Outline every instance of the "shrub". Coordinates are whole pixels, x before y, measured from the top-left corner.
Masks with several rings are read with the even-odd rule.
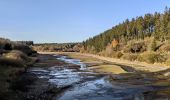
[[[94,46],[88,46],[87,48],[87,52],[94,54],[96,53],[95,48]]]
[[[34,50],[39,51],[46,52],[44,51],[50,52],[48,51],[55,52],[79,52],[83,45],[80,43],[63,43],[59,44],[55,43],[48,43],[50,44],[46,43],[44,44],[36,44],[33,46],[32,46]],[[94,51],[91,53],[95,52],[94,49],[96,49],[92,46],[88,46],[88,50],[86,51]],[[85,47],[84,50],[85,52]]]
[[[111,43],[112,47],[115,48],[118,46],[119,42],[115,39],[113,39]]]
[[[100,52],[97,54],[100,56],[105,56],[105,50],[104,50]]]
[[[126,53],[137,53],[146,51],[147,46],[146,45],[144,41],[140,41],[138,42],[134,41],[130,41],[124,48],[123,51]]]
[[[0,64],[1,66],[0,67],[4,66],[9,67],[7,66],[16,67],[24,67],[24,65],[22,61],[14,59],[7,58],[1,57],[0,60]]]
[[[113,49],[112,44],[108,44],[106,47],[105,52],[104,50],[104,55],[108,57],[111,57],[114,52]]]
[[[155,51],[157,47],[157,43],[155,39],[156,38],[152,38],[152,41],[151,39],[150,43],[148,47],[148,51]]]
[[[123,53],[119,52],[114,52],[113,54],[112,52],[112,57],[115,58],[121,58],[123,55]]]
[[[11,43],[11,41],[7,39],[0,38],[0,49],[9,50],[13,49],[12,48]]]
[[[15,44],[12,45],[12,49],[14,50],[18,50],[21,51],[27,55],[32,55],[33,51],[31,47],[30,49],[30,47],[26,45],[20,44],[15,43]]]
[[[25,62],[29,60],[29,59],[23,52],[16,50],[12,50],[11,52],[4,54],[3,53],[3,57],[10,59],[17,60],[18,61]]]
[[[139,54],[131,54],[127,53],[125,54],[120,58],[127,60],[134,61],[137,59],[138,55]]]
[[[159,53],[153,52],[145,52],[139,55],[137,60],[140,61],[149,63],[153,63],[158,62],[158,63],[163,62],[166,60],[166,57],[163,55]]]

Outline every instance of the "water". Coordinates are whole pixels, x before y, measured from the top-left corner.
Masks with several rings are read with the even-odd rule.
[[[86,65],[81,62],[80,60],[76,59],[71,59],[65,56],[60,56],[62,57],[56,58],[56,59],[64,61],[68,63],[77,64],[75,65],[80,65],[80,69],[75,68],[71,68],[62,66],[53,66],[49,68],[33,68],[28,71],[35,74],[40,78],[46,78],[50,84],[56,85],[59,88],[68,86],[72,86],[72,87],[65,90],[63,94],[60,96],[55,97],[56,100],[144,100],[144,97],[143,92],[148,91],[152,91],[156,88],[150,86],[140,85],[139,86],[133,85],[122,84],[114,82],[110,83],[109,78],[107,75],[104,76],[97,73],[91,72],[86,69]]]
[[[64,61],[67,63],[70,63],[78,65],[80,65],[80,70],[85,70],[86,68],[86,64],[82,63],[79,59],[73,59],[69,58],[66,56],[61,56],[61,57],[56,59]]]

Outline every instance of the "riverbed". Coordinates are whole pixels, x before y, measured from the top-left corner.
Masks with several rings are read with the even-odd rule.
[[[155,98],[165,99],[169,97],[164,97],[153,94],[151,94],[156,96],[152,97],[147,94],[149,92],[161,90],[166,88],[166,86],[152,84],[157,81],[151,77],[149,77],[150,75],[145,73],[145,74],[130,73],[114,74],[105,74],[96,72],[88,69],[88,66],[79,59],[74,59],[67,56],[62,55],[58,56],[59,55],[52,55],[54,56],[56,60],[61,61],[67,63],[67,64],[62,65],[58,65],[42,68],[44,67],[33,67],[28,70],[28,73],[31,73],[35,75],[40,79],[44,79],[48,84],[53,85],[58,88],[64,88],[64,90],[60,93],[55,94],[53,97],[54,100],[151,100]],[[73,64],[78,66],[75,67],[69,67],[68,64]],[[69,87],[67,88],[64,87]]]

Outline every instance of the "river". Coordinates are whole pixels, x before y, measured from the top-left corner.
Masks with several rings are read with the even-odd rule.
[[[70,68],[67,66],[59,66],[59,65],[48,67],[50,68],[41,68],[35,67],[28,70],[28,72],[35,74],[38,78],[42,78],[47,79],[47,81],[51,84],[56,85],[58,88],[70,86],[70,88],[67,88],[64,92],[59,95],[54,96],[54,100],[144,100],[150,97],[146,97],[144,93],[145,92],[149,91],[153,91],[157,89],[159,89],[162,87],[157,87],[145,85],[138,85],[130,84],[132,85],[127,84],[114,82],[110,80],[109,75],[97,73],[88,70],[86,64],[82,63],[79,59],[75,59],[69,58],[66,56],[56,56],[56,59],[59,60],[63,61],[67,63],[75,64],[81,66],[78,68]]]

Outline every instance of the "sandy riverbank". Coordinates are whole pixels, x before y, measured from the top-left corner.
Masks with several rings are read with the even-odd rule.
[[[89,58],[93,58],[101,60],[106,61],[113,63],[125,65],[129,66],[137,70],[144,71],[155,72],[165,70],[169,68],[170,68],[169,66],[167,66],[160,64],[150,64],[143,62],[134,61],[134,62],[126,60],[112,58],[100,56],[91,54],[80,53],[70,52],[39,52],[37,53],[44,54],[63,54],[70,55],[72,57],[77,58],[82,60],[81,58],[83,57],[81,56]]]

